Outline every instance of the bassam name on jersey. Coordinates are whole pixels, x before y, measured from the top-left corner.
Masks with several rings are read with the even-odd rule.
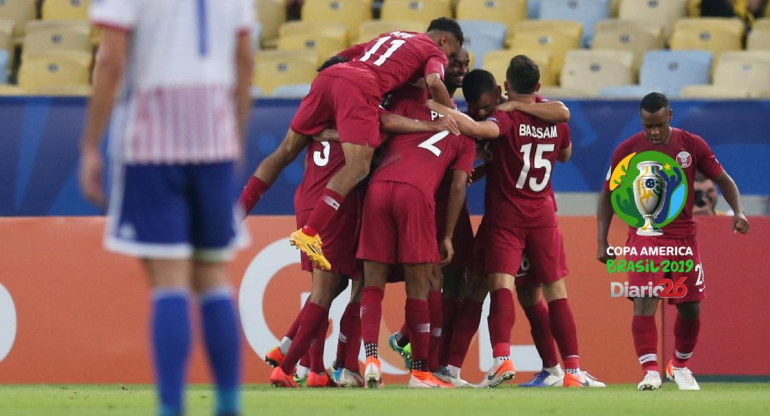
[[[616,246],[609,246],[605,252],[609,255],[615,255],[617,256],[622,255],[626,256],[630,255],[635,256],[693,256],[693,249],[689,246],[669,246],[647,247],[642,247],[640,251],[636,247]]]
[[[527,136],[532,137],[538,139],[547,139],[557,137],[557,126],[539,127],[533,126],[525,124],[519,124],[519,136]]]

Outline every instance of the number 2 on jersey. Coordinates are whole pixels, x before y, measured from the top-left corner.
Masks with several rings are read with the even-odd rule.
[[[553,151],[556,146],[552,143],[548,144],[538,144],[536,147],[534,161],[534,169],[544,168],[545,170],[542,181],[538,183],[535,178],[529,178],[529,186],[532,191],[539,192],[546,188],[549,181],[552,167],[551,161],[542,157],[544,153]],[[531,167],[530,160],[531,157],[532,143],[521,146],[521,150],[523,158],[523,166],[516,184],[517,189],[523,189]]]
[[[384,64],[388,58],[390,58],[402,45],[406,43],[406,40],[397,39],[391,41],[389,49],[375,61],[372,63],[376,66],[380,66]],[[369,60],[387,41],[391,39],[391,36],[386,36],[381,38],[374,44],[370,50],[366,51],[364,55],[360,59],[361,62],[365,62]]]
[[[418,147],[428,150],[432,153],[437,157],[441,156],[441,150],[435,145],[446,137],[451,133],[445,130],[435,134],[419,144]]]

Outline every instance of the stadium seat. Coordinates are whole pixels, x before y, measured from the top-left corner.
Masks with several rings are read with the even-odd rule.
[[[595,95],[604,87],[629,84],[633,83],[633,72],[632,67],[634,56],[632,52],[624,51],[578,50],[574,50],[567,53],[565,64],[561,72],[560,83],[562,87],[584,91],[591,95]]]
[[[561,98],[584,98],[590,96],[585,91],[568,88],[553,86],[545,86],[541,87],[538,93],[543,96],[550,99]]]
[[[593,37],[595,24],[599,21],[610,17],[610,0],[548,0],[541,4],[540,19],[555,19],[574,20],[580,22],[583,26],[582,45],[586,46],[590,45],[590,41]]]
[[[254,0],[256,7],[256,11],[261,27],[262,32],[261,39],[261,47],[276,47],[280,27],[286,20],[286,11],[285,0]]]
[[[317,63],[319,65],[327,59],[345,49],[347,46],[343,39],[326,36],[322,34],[304,33],[295,33],[297,34],[279,37],[278,50],[306,50],[316,52],[318,60]]]
[[[275,88],[282,85],[291,85],[311,83],[315,76],[318,58],[317,53],[303,50],[300,51],[291,50],[287,51],[263,51],[256,54],[255,59],[255,67],[253,85],[260,87],[266,96],[270,96]]]
[[[663,26],[664,30],[664,37],[669,38],[673,30],[674,24],[677,20],[686,16],[686,0],[621,0],[621,2],[618,15],[620,19],[635,20],[648,25],[659,26]]]
[[[10,54],[5,50],[0,49],[0,84],[6,84],[7,80],[7,74],[10,61]]]
[[[746,49],[751,50],[770,50],[770,19],[764,18],[755,21],[751,31],[748,36]]]
[[[592,49],[597,50],[609,50],[630,51],[634,53],[634,60],[633,67],[635,72],[638,73],[640,67],[645,53],[651,50],[662,49],[663,47],[662,27],[650,27],[635,21],[611,19],[598,22],[596,25],[594,37],[592,43]]]
[[[348,32],[348,39],[357,39],[359,35],[359,26],[366,21],[372,19],[372,13],[371,2],[359,0],[305,0],[301,12],[302,20],[308,22],[320,22],[328,24],[344,24]]]
[[[749,93],[748,89],[742,88],[737,88],[729,86],[717,85],[689,85],[682,88],[679,95],[680,98],[705,99],[712,99],[716,98],[727,99],[744,99],[749,97]]]
[[[742,49],[742,40],[744,33],[744,25],[741,20],[730,18],[686,18],[676,22],[670,44],[672,50],[704,50],[711,51],[716,59],[724,51]]]
[[[707,51],[651,51],[645,55],[640,72],[640,85],[644,86],[663,87],[662,92],[671,96],[678,96],[680,89],[685,85],[710,84],[710,74],[713,57],[712,53]]]
[[[770,18],[762,18],[755,20],[752,26],[752,31],[770,31]]]
[[[464,34],[466,41],[465,45],[467,49],[477,56],[483,57],[488,52],[502,49],[506,38],[507,28],[504,24],[495,22],[472,20],[458,20]],[[481,68],[481,62],[479,60],[474,68]]]
[[[300,34],[307,36],[315,36],[317,35],[330,37],[338,39],[348,45],[347,31],[345,26],[340,24],[332,24],[314,21],[308,22],[306,21],[296,20],[287,22],[281,25],[279,32],[279,37],[288,37]]]
[[[610,16],[613,18],[617,18],[619,14],[619,12],[621,0],[611,0],[610,3]]]
[[[25,95],[24,90],[19,87],[15,85],[4,84],[0,84],[0,96],[12,96]]]
[[[451,3],[441,0],[388,0],[383,3],[381,11],[381,18],[388,20],[400,20],[415,21],[423,23],[427,29],[431,20],[440,17],[453,17]]]
[[[271,97],[276,98],[303,98],[309,93],[311,85],[309,82],[304,84],[286,85],[276,87],[273,91]]]
[[[91,0],[44,0],[42,7],[42,20],[79,20],[88,21],[88,12]]]
[[[509,33],[509,49],[517,51],[546,50],[552,53],[549,71],[557,77],[564,63],[564,57],[569,50],[580,48],[580,41],[582,33],[582,25],[578,22],[563,20],[533,20],[516,23],[512,37]]]
[[[381,34],[399,30],[404,31],[421,33],[425,32],[428,26],[420,22],[411,21],[389,20],[371,20],[361,24],[359,31],[359,38],[353,42],[356,44],[365,43],[377,37]]]
[[[770,89],[770,62],[759,60],[730,60],[726,61],[720,61],[716,66],[714,74],[714,85],[746,89],[750,92]]]
[[[770,63],[770,51],[730,51],[722,54],[718,59],[718,63],[729,62],[738,62],[742,63],[761,62]],[[767,83],[770,87],[770,78]]]
[[[598,97],[637,99],[642,98],[648,94],[654,92],[658,92],[662,89],[647,86],[633,85],[618,85],[616,86],[611,86],[602,88],[598,92]]]
[[[25,32],[25,26],[28,21],[36,18],[36,0],[5,0],[0,2],[0,19],[6,19],[14,22],[13,33],[15,37],[23,36]]]
[[[530,19],[538,19],[542,2],[544,0],[527,0],[527,17]]]
[[[34,95],[55,96],[90,96],[93,89],[91,85],[75,85],[66,84],[62,85],[46,85],[35,87],[30,93]]]
[[[80,51],[49,51],[44,53],[31,53],[24,55],[19,72],[19,86],[30,93],[39,87],[51,85],[88,85],[89,79],[92,54]]]
[[[460,0],[457,4],[456,13],[457,19],[468,20],[480,20],[498,22],[506,25],[509,32],[513,30],[514,24],[527,18],[527,0]]]
[[[482,67],[494,75],[499,85],[503,86],[503,83],[506,79],[506,72],[512,58],[517,55],[522,54],[527,56],[535,62],[539,67],[541,75],[541,85],[556,85],[555,77],[552,71],[550,71],[552,53],[544,50],[505,50],[493,51],[484,55]]]
[[[23,54],[29,53],[44,52],[52,50],[75,50],[88,52],[92,52],[91,33],[90,27],[86,24],[78,25],[47,25],[44,21],[42,25],[38,25],[36,21],[32,21],[27,24],[26,35],[23,42]]]

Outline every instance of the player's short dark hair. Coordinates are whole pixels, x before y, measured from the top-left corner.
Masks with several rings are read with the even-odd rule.
[[[640,106],[640,111],[642,110],[646,111],[650,113],[654,113],[664,108],[668,108],[670,104],[668,99],[663,93],[654,92],[645,96],[642,100]]]
[[[531,94],[535,92],[540,79],[540,73],[538,65],[531,59],[525,55],[516,55],[511,60],[506,73],[506,79],[513,91],[520,94]]]
[[[497,86],[497,83],[493,75],[488,71],[481,69],[474,69],[464,76],[462,84],[463,95],[468,102],[477,102],[484,93],[494,93]]]
[[[427,30],[427,32],[434,30],[442,31],[450,33],[458,40],[461,45],[464,43],[464,36],[461,28],[459,24],[453,19],[445,17],[443,17],[432,20]]]
[[[317,68],[317,72],[320,72],[330,67],[340,63],[348,62],[348,59],[344,57],[337,55],[334,56],[326,60],[321,66]]]

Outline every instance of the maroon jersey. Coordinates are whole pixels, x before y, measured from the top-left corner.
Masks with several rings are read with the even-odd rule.
[[[376,77],[379,87],[380,96],[433,73],[437,73],[443,81],[445,69],[448,63],[447,57],[428,35],[410,32],[395,31],[389,33],[385,33],[367,43],[356,45],[338,54],[351,61],[331,67],[340,70],[356,68],[365,69]],[[350,71],[351,75],[356,72]]]
[[[432,202],[437,190],[447,168],[462,170],[470,174],[472,170],[475,157],[475,142],[466,136],[457,136],[443,131],[438,133],[420,133],[396,135],[387,142],[379,167],[372,176],[370,183],[381,182],[397,182],[410,184],[418,189]],[[391,102],[393,112],[416,120],[429,121],[439,116],[420,101],[412,99],[407,91]],[[417,95],[417,89],[411,89]]]
[[[560,151],[571,144],[569,126],[563,123],[555,125],[525,113],[497,111],[487,120],[497,122],[502,137],[492,141],[490,148],[493,155],[492,165],[487,177],[485,197],[485,222],[506,228],[519,227],[528,228],[553,226],[557,225],[555,200],[550,179]]]
[[[637,133],[620,144],[613,154],[611,166],[603,188],[609,192],[609,181],[611,173],[620,161],[633,152],[656,151],[666,154],[678,162],[683,169],[686,177],[688,193],[685,205],[678,217],[662,228],[664,236],[675,238],[684,238],[696,236],[696,225],[692,218],[692,211],[694,204],[693,184],[696,170],[700,172],[709,179],[715,180],[724,170],[707,143],[699,136],[677,128],[672,128],[671,136],[665,145],[658,145],[652,144],[642,131]],[[637,229],[630,227],[629,234],[635,234]]]
[[[341,144],[337,142],[320,142],[312,140],[306,150],[305,169],[302,181],[296,191],[294,199],[295,211],[297,213],[313,209],[320,198],[329,181],[345,164],[345,159]],[[358,214],[358,193],[355,189],[344,199],[338,211],[341,211]]]

